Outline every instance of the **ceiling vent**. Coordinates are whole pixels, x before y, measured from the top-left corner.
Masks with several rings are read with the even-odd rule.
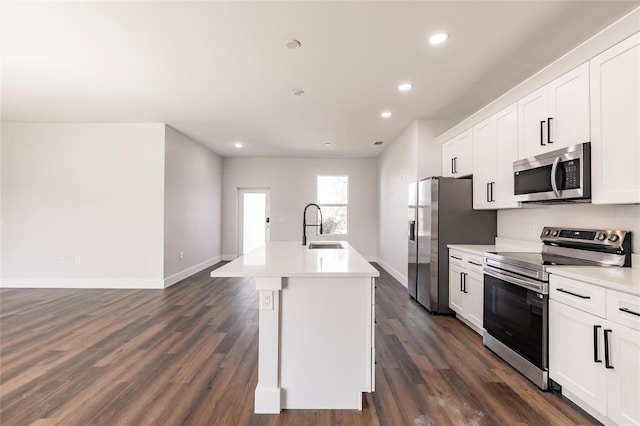
[[[376,141],[375,140],[374,145],[382,145],[383,143],[383,141]]]

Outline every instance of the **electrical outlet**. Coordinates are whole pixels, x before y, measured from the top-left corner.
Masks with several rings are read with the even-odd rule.
[[[180,251],[179,254],[179,259],[182,259],[180,260],[184,259],[184,255],[183,251]]]
[[[75,264],[78,265],[82,263],[82,259],[81,256],[76,256],[75,259]]]
[[[260,310],[273,310],[273,292],[271,291],[261,291],[260,294]]]

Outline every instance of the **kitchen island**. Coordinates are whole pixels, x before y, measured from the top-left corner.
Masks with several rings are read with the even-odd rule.
[[[258,382],[255,393],[254,412],[259,413],[279,413],[281,409],[362,409],[362,392],[373,392],[375,388],[375,307],[374,278],[380,275],[349,243],[340,241],[339,248],[329,248],[323,245],[337,242],[311,242],[306,247],[298,242],[271,242],[211,272],[211,277],[253,277],[258,291],[259,329]]]

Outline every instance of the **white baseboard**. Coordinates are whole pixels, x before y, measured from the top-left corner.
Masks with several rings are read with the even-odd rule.
[[[407,277],[396,270],[389,265],[387,263],[380,259],[378,259],[377,262],[384,269],[397,280],[406,288],[408,287],[408,281]]]
[[[164,288],[167,288],[179,282],[188,277],[205,269],[214,265],[222,260],[222,256],[217,256],[213,258],[172,275],[164,279]]]
[[[234,254],[222,254],[222,261],[230,261],[235,260],[238,256]]]
[[[0,288],[43,288],[76,289],[164,289],[164,284],[162,279],[94,279],[90,278],[86,279],[34,278],[3,278],[0,282]]]

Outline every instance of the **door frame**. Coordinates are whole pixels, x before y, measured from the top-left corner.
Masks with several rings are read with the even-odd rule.
[[[237,203],[238,207],[237,212],[237,221],[238,225],[237,230],[237,258],[243,255],[243,235],[244,221],[244,194],[251,193],[265,193],[265,216],[268,220],[265,224],[265,242],[270,241],[270,188],[263,187],[259,188],[249,188],[237,187]]]

